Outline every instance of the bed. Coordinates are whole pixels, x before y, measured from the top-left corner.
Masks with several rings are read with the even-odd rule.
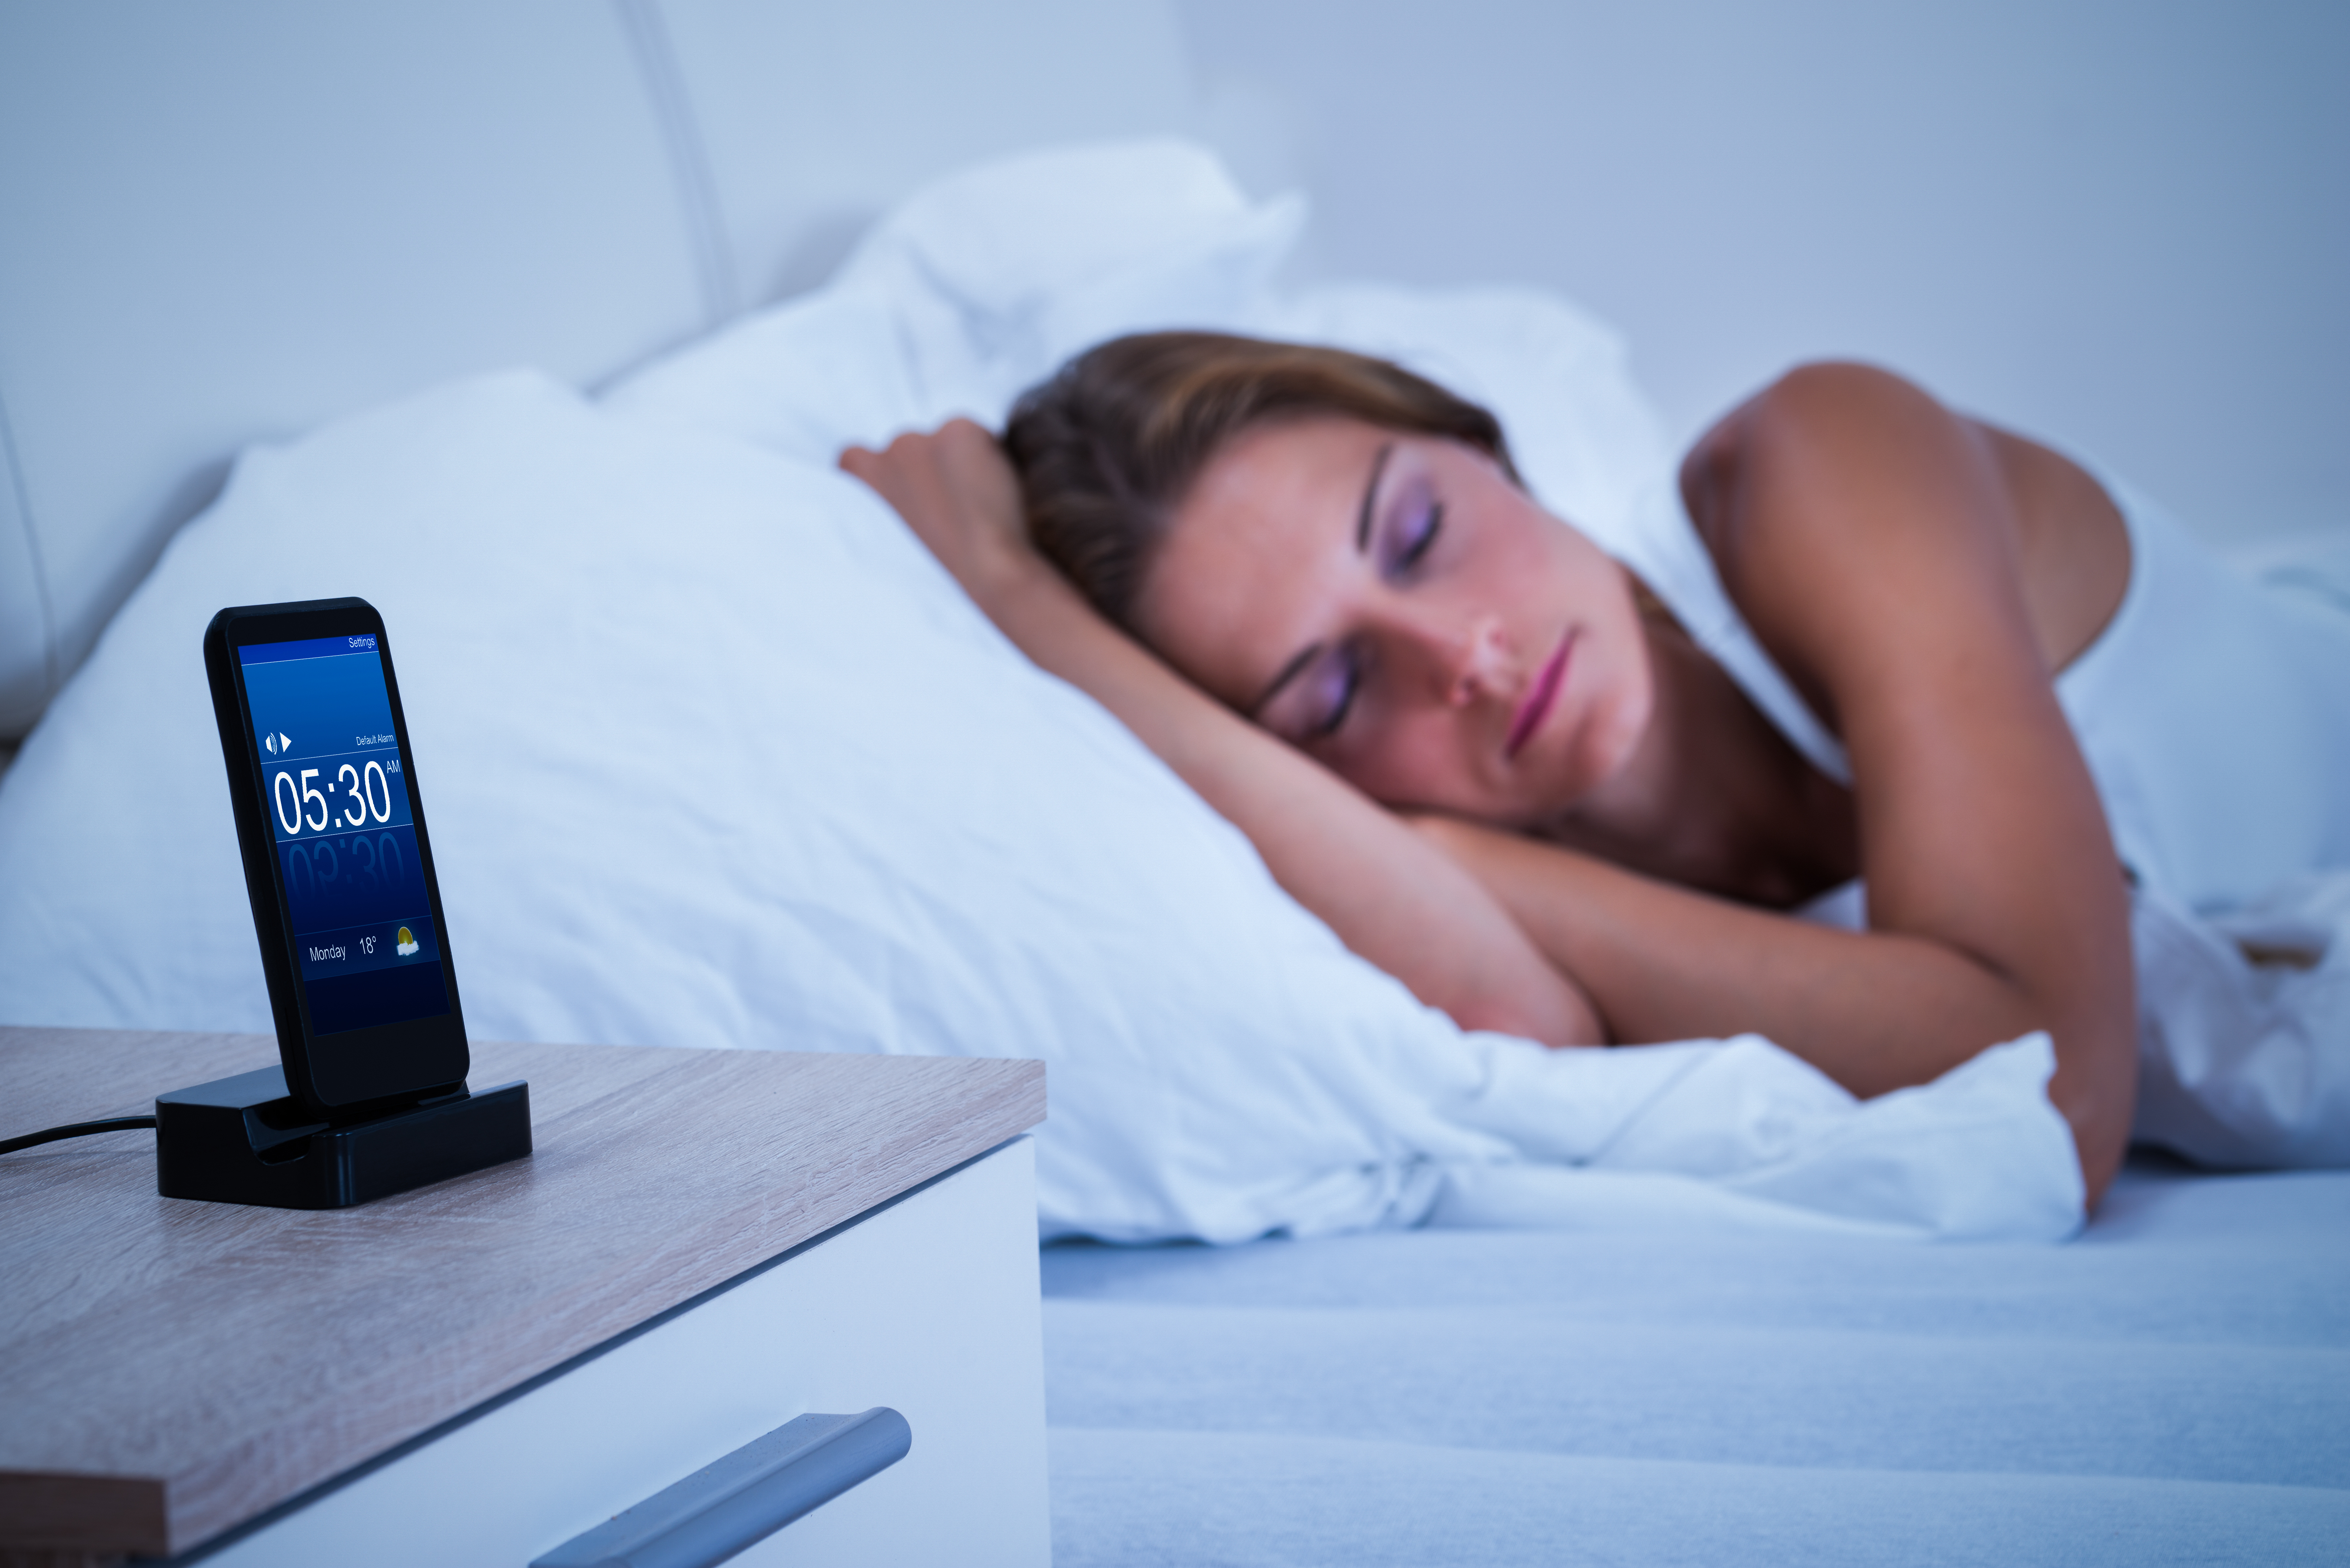
[[[2045,1101],[2046,1040],[2005,1041],[1938,1084],[1862,1105],[1761,1039],[1567,1054],[1456,1029],[1356,959],[1274,887],[1250,847],[1089,701],[1027,668],[868,493],[829,469],[840,443],[1003,404],[1066,352],[1118,329],[1193,323],[1293,333],[1395,354],[1499,407],[1537,493],[1604,534],[1670,450],[1610,327],[1539,290],[1295,282],[1304,206],[1243,192],[1194,143],[1176,17],[1159,6],[1027,5],[1017,29],[887,6],[827,17],[715,0],[594,6],[151,9],[128,35],[72,11],[0,20],[0,199],[29,218],[0,256],[0,707],[24,749],[0,782],[0,1020],[211,1030],[267,1028],[194,647],[219,605],[362,592],[392,627],[473,1032],[530,1041],[1042,1055],[1054,1114],[1038,1149],[1057,1555],[1066,1563],[1835,1560],[2323,1560],[2344,1532],[2346,1178],[2325,1172],[2215,1178],[2143,1159],[2084,1235],[2069,1140]],[[2320,942],[2305,985],[2349,997],[2350,955]]]
[[[1053,1247],[1044,1256],[1056,1563],[2274,1563],[2337,1562],[2350,1532],[2350,1388],[2344,1386],[2350,1179],[2335,1172],[2207,1177],[2145,1159],[2123,1172],[2096,1223],[2068,1247],[1902,1248],[1837,1239],[1430,1231],[1220,1249]]]

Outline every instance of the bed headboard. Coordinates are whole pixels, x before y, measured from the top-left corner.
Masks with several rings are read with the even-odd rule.
[[[524,362],[590,385],[750,306],[818,281],[873,213],[921,181],[973,160],[1048,141],[1187,129],[1191,99],[1177,25],[1166,0],[999,0],[986,6],[889,0],[825,5],[784,0],[26,0],[0,9],[0,740],[27,731],[178,525],[211,499],[236,450],[460,373]]]

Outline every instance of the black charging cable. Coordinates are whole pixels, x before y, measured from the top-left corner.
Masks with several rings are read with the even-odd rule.
[[[65,1125],[0,1141],[0,1156],[49,1142],[103,1133],[156,1127],[158,1119],[152,1115],[102,1119]]]

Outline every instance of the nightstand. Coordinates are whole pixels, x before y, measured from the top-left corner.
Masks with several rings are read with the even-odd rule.
[[[306,1213],[158,1198],[151,1132],[115,1133],[0,1157],[0,1550],[201,1557],[217,1564],[525,1564],[803,1415],[894,1409],[912,1432],[906,1456],[734,1557],[734,1563],[1045,1563],[1049,1552],[1032,1142],[1045,1111],[1043,1064],[1017,1061],[475,1044],[472,1081],[530,1080],[536,1149],[532,1158],[355,1209]],[[275,1060],[269,1037],[0,1028],[5,1132],[146,1109],[154,1094]]]

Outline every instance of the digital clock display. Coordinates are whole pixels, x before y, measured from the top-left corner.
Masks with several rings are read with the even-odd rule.
[[[363,634],[243,646],[238,650],[261,768],[260,778],[313,1033],[321,1034],[439,1016],[451,1009],[377,638]]]

